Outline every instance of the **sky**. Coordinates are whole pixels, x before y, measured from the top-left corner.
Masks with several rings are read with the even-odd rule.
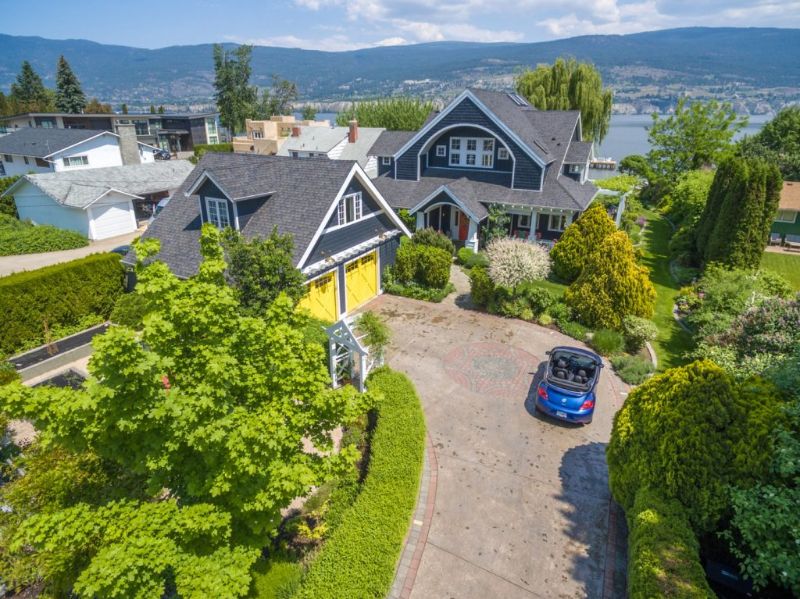
[[[80,38],[100,42],[147,48],[215,42],[230,42],[336,51],[378,46],[452,40],[486,42],[535,42],[587,34],[621,34],[686,26],[800,27],[800,0],[361,0],[165,0],[135,4],[118,0],[81,0],[78,5],[60,0],[0,0],[0,34],[31,35],[57,39]]]

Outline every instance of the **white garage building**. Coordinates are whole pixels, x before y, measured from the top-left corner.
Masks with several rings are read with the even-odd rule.
[[[92,240],[104,239],[132,232],[137,229],[137,223],[149,214],[149,208],[178,188],[193,169],[193,165],[187,161],[175,160],[104,168],[25,175],[3,194],[13,196],[20,220],[28,220],[37,225],[46,224],[77,231]]]

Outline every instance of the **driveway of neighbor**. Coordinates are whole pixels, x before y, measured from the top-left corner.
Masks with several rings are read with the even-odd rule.
[[[66,262],[87,256],[94,253],[106,252],[123,245],[128,245],[132,240],[141,235],[144,229],[139,230],[123,235],[97,241],[90,241],[88,246],[75,249],[41,253],[7,256],[0,257],[0,277],[16,272],[32,270],[59,263]]]
[[[536,415],[533,408],[536,381],[547,350],[557,345],[577,342],[555,331],[524,322],[497,317],[468,309],[468,284],[464,274],[454,268],[453,277],[459,291],[439,305],[383,295],[367,307],[385,316],[394,334],[387,358],[389,365],[410,375],[421,397],[438,464],[438,481],[432,522],[411,595],[412,599],[464,599],[554,597],[625,597],[625,547],[623,515],[610,501],[604,450],[610,435],[613,415],[621,406],[628,389],[607,367],[601,374],[594,423],[585,427],[566,426]],[[617,524],[609,536],[609,515]]]

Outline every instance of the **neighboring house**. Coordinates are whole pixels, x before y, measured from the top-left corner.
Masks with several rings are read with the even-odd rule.
[[[46,129],[24,128],[0,137],[0,176],[10,176],[27,174],[98,168],[154,161],[154,155],[157,149],[137,141],[130,128],[121,127],[119,135],[105,131],[69,129]]]
[[[93,169],[24,175],[2,195],[13,195],[20,220],[29,220],[37,225],[48,224],[64,229],[76,230],[93,241],[136,231],[139,222],[151,214],[157,202],[179,188],[194,167],[186,160],[173,160]]]
[[[486,226],[490,205],[499,205],[510,217],[509,232],[512,236],[551,243],[558,239],[565,228],[581,214],[594,199],[597,189],[587,180],[592,144],[582,140],[580,113],[576,111],[539,111],[518,95],[468,88],[441,111],[431,115],[421,129],[415,132],[385,131],[368,153],[378,160],[379,176],[373,181],[393,208],[407,210],[416,217],[417,228],[430,227],[442,231],[454,240],[477,250],[481,228]]]
[[[800,237],[800,182],[784,181],[780,197],[778,210],[770,232],[781,235],[781,239],[785,241],[787,235]]]
[[[117,133],[120,125],[133,125],[139,141],[174,153],[181,152],[191,152],[196,144],[216,144],[220,142],[218,113],[203,113],[159,114],[81,114],[57,113],[29,113],[0,117],[0,127],[4,127],[9,131],[20,128],[75,129],[101,130]]]
[[[201,224],[210,223],[221,229],[231,226],[248,238],[269,236],[275,227],[280,234],[291,234],[294,242],[293,264],[307,277],[309,292],[301,304],[319,318],[333,322],[381,292],[384,268],[393,264],[401,235],[410,234],[357,162],[313,158],[298,160],[284,157],[237,154],[207,153],[142,237],[160,239],[159,257],[179,277],[188,277],[197,273],[201,258],[199,244]],[[133,265],[134,257],[129,254],[123,261]]]
[[[245,119],[245,136],[234,137],[232,141],[234,153],[252,153],[266,155],[276,155],[283,144],[297,127],[330,127],[330,123],[327,119],[322,121],[306,120],[299,121],[292,115],[285,115],[281,116],[273,116],[268,120],[257,120]]]
[[[348,127],[307,127],[293,128],[291,137],[283,143],[277,154],[281,156],[290,156],[294,158],[320,157],[325,156],[334,160],[356,160],[371,178],[378,174],[377,159],[373,156],[367,155],[370,149],[379,137],[385,130],[380,128],[359,127],[357,121],[351,121]]]

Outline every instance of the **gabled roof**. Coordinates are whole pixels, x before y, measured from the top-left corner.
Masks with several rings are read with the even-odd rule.
[[[787,210],[800,211],[800,182],[784,181],[783,184],[779,202],[779,210]]]
[[[184,160],[171,160],[141,164],[24,175],[2,195],[11,195],[23,185],[32,184],[58,203],[73,208],[85,209],[105,195],[113,191],[135,198],[152,193],[175,190],[182,184],[193,168],[192,164]]]
[[[385,130],[381,128],[367,127],[358,127],[358,137],[355,143],[346,142],[349,132],[349,128],[340,126],[330,127],[302,126],[299,136],[288,137],[277,153],[280,156],[291,156],[292,151],[320,153],[328,153],[341,143],[344,143],[341,154],[336,158],[340,160],[356,160],[362,167],[366,167],[370,148]]]
[[[416,131],[391,131],[387,130],[382,132],[368,152],[369,156],[392,156],[413,137],[416,135]]]
[[[186,277],[196,274],[201,260],[199,245],[201,222],[198,196],[188,193],[205,177],[216,183],[229,198],[264,198],[240,232],[247,238],[268,236],[275,226],[281,234],[291,233],[294,243],[294,263],[298,266],[321,227],[327,223],[326,217],[351,173],[359,168],[356,162],[323,158],[309,158],[295,159],[287,157],[228,153],[206,153],[181,187],[144,234],[143,238],[153,237],[161,240],[161,249],[157,258],[167,263],[176,275]],[[129,254],[124,260],[129,263],[135,262],[135,256]]]
[[[116,134],[100,130],[48,128],[20,128],[0,137],[0,154],[7,154],[29,156],[45,158],[66,149],[92,139],[101,135],[111,135],[117,138]]]
[[[592,151],[593,142],[573,141],[570,144],[565,157],[564,162],[568,164],[585,164],[590,158]]]

